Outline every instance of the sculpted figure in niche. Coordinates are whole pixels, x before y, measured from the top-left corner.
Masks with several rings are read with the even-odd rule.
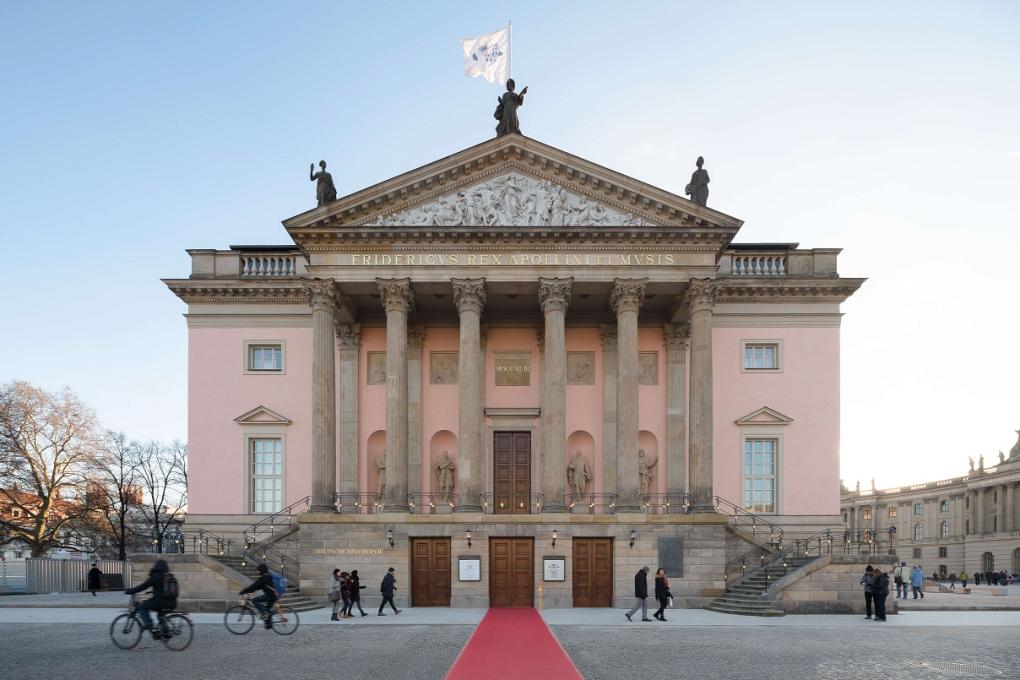
[[[498,99],[498,105],[493,115],[499,122],[496,128],[497,136],[516,133],[520,135],[520,130],[517,109],[524,104],[524,96],[529,88],[525,87],[519,94],[514,92],[515,82],[512,78],[507,81],[506,86],[507,91]]]
[[[317,174],[314,170],[314,164],[310,164],[310,181],[317,181],[316,191],[317,201],[317,205],[321,207],[325,204],[336,200],[337,194],[331,174],[326,171],[326,162],[322,159],[319,164],[321,170]]]
[[[454,477],[455,465],[449,457],[448,451],[444,450],[442,453],[442,457],[438,465],[436,466],[439,480],[439,485],[443,500],[448,501],[452,500],[453,489],[454,485]]]
[[[707,171],[703,170],[704,158],[699,156],[696,162],[697,169],[692,175],[690,182],[685,188],[685,194],[689,195],[692,202],[702,206],[706,206],[709,193],[708,184],[710,180]]]
[[[639,461],[639,469],[640,491],[642,495],[648,494],[652,477],[651,469],[657,464],[657,459],[649,462],[646,456],[644,449],[639,449],[638,453]]]
[[[567,469],[568,482],[575,497],[583,495],[588,481],[592,479],[592,475],[586,460],[583,456],[581,450],[577,450],[574,458],[570,462]]]
[[[381,496],[385,494],[386,480],[386,450],[384,449],[378,457],[376,463],[378,471],[379,495]]]

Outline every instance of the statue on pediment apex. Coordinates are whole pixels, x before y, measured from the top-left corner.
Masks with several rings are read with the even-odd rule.
[[[328,203],[336,201],[337,195],[336,189],[331,174],[326,171],[326,162],[322,159],[319,163],[320,169],[319,173],[314,171],[314,163],[310,165],[310,181],[314,181],[317,183],[316,188],[317,205],[320,207]]]
[[[515,92],[515,82],[511,77],[506,84],[506,92],[498,100],[498,105],[493,115],[499,122],[496,128],[497,137],[509,134],[520,134],[520,129],[517,109],[524,104],[524,96],[528,89],[526,85],[519,94]]]
[[[1000,449],[998,452],[998,460],[999,464],[1001,464],[1005,462],[1005,455]]]
[[[693,173],[690,181],[685,188],[685,194],[689,196],[691,201],[702,206],[706,206],[709,193],[708,186],[710,179],[707,171],[703,169],[704,162],[704,158],[699,156],[696,162],[697,170]]]

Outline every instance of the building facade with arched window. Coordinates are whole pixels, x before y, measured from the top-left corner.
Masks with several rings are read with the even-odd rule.
[[[970,572],[1008,569],[1020,575],[1020,431],[1017,439],[1008,456],[1001,453],[996,465],[985,467],[983,457],[966,476],[888,489],[842,489],[841,502],[843,527],[851,531],[867,531],[878,538],[880,553],[893,552],[899,558],[920,563],[926,575],[934,572],[957,573],[963,568]]]

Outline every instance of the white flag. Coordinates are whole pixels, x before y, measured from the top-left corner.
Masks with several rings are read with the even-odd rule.
[[[509,27],[505,27],[492,33],[473,38],[460,40],[464,53],[464,61],[465,75],[472,77],[482,76],[490,83],[497,82],[504,85],[509,76],[510,42]]]

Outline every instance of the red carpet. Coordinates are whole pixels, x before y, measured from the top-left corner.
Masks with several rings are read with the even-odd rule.
[[[493,608],[489,610],[446,676],[446,680],[534,680],[540,678],[544,680],[583,680],[581,675],[536,610],[530,609]]]

